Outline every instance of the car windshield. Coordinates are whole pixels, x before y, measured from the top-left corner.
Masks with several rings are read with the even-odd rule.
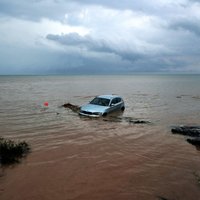
[[[110,100],[105,98],[103,98],[97,97],[93,99],[90,103],[91,104],[103,106],[109,106]]]

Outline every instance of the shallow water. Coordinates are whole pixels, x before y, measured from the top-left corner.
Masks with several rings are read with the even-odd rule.
[[[32,145],[32,152],[24,162],[13,169],[7,169],[6,174],[0,181],[0,199],[126,199],[158,199],[162,197],[168,199],[198,199],[200,191],[196,174],[200,174],[200,151],[186,142],[183,136],[174,135],[170,134],[170,126],[182,124],[191,125],[199,125],[200,119],[200,76],[196,75],[137,75],[133,76],[10,76],[0,76],[0,116],[1,136],[18,140],[26,140]],[[68,102],[78,105],[85,104],[95,96],[101,94],[119,94],[124,98],[126,106],[124,113],[116,113],[105,118],[93,119],[78,116],[75,112],[60,106]],[[148,124],[138,124],[130,123],[129,119],[138,119],[152,122]],[[48,107],[42,106],[45,101],[50,102]]]

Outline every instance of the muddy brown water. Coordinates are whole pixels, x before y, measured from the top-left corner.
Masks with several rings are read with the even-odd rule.
[[[0,199],[5,200],[45,199],[50,200],[56,199],[67,200],[113,200],[147,200],[155,199],[182,200],[199,200],[200,192],[199,178],[200,174],[200,151],[186,142],[183,136],[171,134],[170,126],[175,124],[198,125],[200,120],[199,107],[199,99],[192,97],[200,94],[199,87],[193,88],[198,82],[200,78],[188,77],[136,76],[103,77],[8,77],[0,80],[0,103],[0,119],[1,131],[0,135],[6,138],[17,140],[25,140],[31,144],[32,152],[19,164],[6,168],[1,168],[0,176]],[[81,117],[69,109],[66,109],[60,106],[68,102],[78,105],[86,103],[97,94],[105,94],[111,92],[122,95],[126,104],[126,109],[124,113],[116,113],[104,118],[94,119]],[[152,122],[145,124],[134,124],[129,121],[138,119]],[[42,105],[46,101],[50,102],[47,108]]]

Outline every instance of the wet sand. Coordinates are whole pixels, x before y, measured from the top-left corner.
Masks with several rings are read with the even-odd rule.
[[[163,127],[148,125],[129,125],[125,124],[118,126],[114,123],[107,123],[105,129],[95,133],[89,132],[79,132],[76,136],[76,142],[74,142],[74,136],[67,134],[62,138],[66,143],[49,148],[42,148],[34,151],[20,164],[8,169],[4,170],[3,175],[0,179],[0,199],[5,200],[16,200],[35,199],[40,200],[45,199],[52,200],[56,199],[65,200],[77,199],[86,200],[109,200],[113,199],[118,200],[126,200],[133,199],[146,200],[166,198],[166,199],[197,200],[200,195],[200,187],[196,175],[200,173],[200,152],[195,149],[195,147],[187,143],[182,136],[175,136],[170,134],[170,130],[163,130]],[[81,138],[78,143],[78,137]],[[47,143],[51,143],[50,139]],[[88,123],[95,123],[93,121]]]

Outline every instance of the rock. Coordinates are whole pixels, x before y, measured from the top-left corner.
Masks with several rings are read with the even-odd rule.
[[[139,124],[148,124],[152,122],[141,120],[131,120],[130,123]]]
[[[188,138],[186,139],[188,143],[189,143],[196,146],[197,149],[200,150],[200,126],[176,126],[171,129],[171,132],[174,134],[180,134],[186,136],[192,137],[193,138]]]
[[[30,147],[29,144],[24,141],[20,142],[16,142],[12,140],[5,139],[1,137],[0,138],[0,165],[8,165],[12,164],[17,163],[19,162],[21,158],[25,157],[30,151]]]
[[[193,137],[200,137],[200,126],[176,126],[172,128],[171,131],[173,134],[179,134],[188,136]]]
[[[80,108],[79,106],[71,104],[72,103],[66,103],[62,105],[63,107],[68,108],[75,112],[79,112]]]
[[[193,145],[198,146],[200,147],[200,138],[198,137],[194,138],[189,138],[188,137],[187,142]]]
[[[139,119],[134,120],[132,119],[128,121],[129,123],[138,124],[150,124],[151,122],[143,120],[137,120]]]

